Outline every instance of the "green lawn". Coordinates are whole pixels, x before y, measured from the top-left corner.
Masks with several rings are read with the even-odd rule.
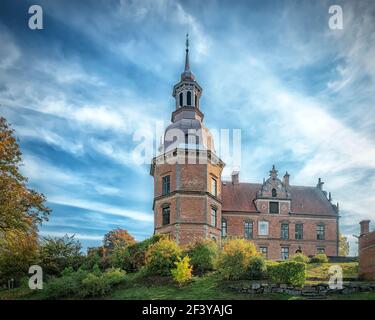
[[[105,299],[117,299],[156,300],[160,299],[183,300],[187,300],[191,299],[196,300],[216,300],[258,300],[265,299],[286,300],[292,297],[291,296],[275,294],[264,296],[244,294],[234,292],[226,287],[224,283],[214,274],[210,274],[203,277],[194,277],[190,283],[180,288],[168,279],[162,279],[157,277],[141,279],[134,279],[137,277],[133,275],[128,275],[128,280],[125,285],[120,286],[109,296]]]
[[[334,265],[338,265],[342,268],[344,280],[353,280],[357,279],[358,275],[358,262],[349,262],[345,263],[329,263],[315,264],[317,263],[311,264],[307,264],[307,281],[328,281],[329,277],[328,271],[330,266]]]

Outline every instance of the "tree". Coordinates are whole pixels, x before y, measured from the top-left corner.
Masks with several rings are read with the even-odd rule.
[[[8,284],[6,283],[13,278],[15,287],[18,285],[21,278],[28,274],[28,270],[30,266],[37,263],[38,243],[38,235],[35,227],[30,227],[28,232],[22,231],[22,232],[16,229],[9,230],[3,233],[3,235],[0,239],[0,285]]]
[[[104,247],[110,250],[112,250],[117,247],[123,246],[127,246],[135,243],[135,239],[127,232],[129,231],[122,229],[119,228],[112,230],[105,234],[103,242],[104,243]]]
[[[21,277],[26,275],[30,266],[36,262],[38,246],[38,240],[37,227],[42,221],[47,220],[50,210],[45,205],[45,196],[27,187],[27,178],[20,173],[20,168],[22,160],[20,148],[13,129],[11,129],[5,118],[0,117],[0,282],[4,283],[13,278],[16,284]]]
[[[343,234],[340,234],[339,237],[339,256],[347,256],[349,253],[349,249],[350,249],[348,240],[347,239]]]
[[[76,239],[72,236],[66,235],[62,237],[44,237],[41,244],[40,248],[39,253],[40,264],[46,274],[51,275],[59,275],[65,268],[70,267],[74,269],[78,269],[83,262],[84,257],[81,252],[81,243]]]
[[[21,158],[22,154],[13,129],[11,129],[5,118],[0,117],[0,213],[0,232],[4,232],[16,230],[28,232],[30,227],[34,225],[40,224],[43,220],[47,220],[50,210],[45,205],[45,196],[33,190],[26,187],[27,179],[20,172]]]

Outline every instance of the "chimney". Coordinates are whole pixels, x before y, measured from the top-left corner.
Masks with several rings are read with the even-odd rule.
[[[323,184],[325,183],[321,181],[321,178],[318,178],[318,182],[317,186],[321,191],[323,188]]]
[[[289,173],[286,171],[286,172],[283,178],[284,178],[284,185],[287,187],[291,186],[290,185],[289,179],[290,177]]]
[[[362,220],[360,223],[360,229],[361,227],[360,236],[370,233],[369,232],[369,230],[370,220]]]
[[[232,178],[232,184],[239,184],[239,171],[233,171],[231,176]]]

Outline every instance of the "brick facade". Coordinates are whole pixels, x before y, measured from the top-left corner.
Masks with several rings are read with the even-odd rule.
[[[375,280],[375,231],[371,232],[369,230],[369,225],[370,221],[366,220],[361,222],[361,234],[359,238],[359,273],[362,278],[369,280]]]
[[[316,254],[318,250],[323,250],[329,256],[337,256],[337,224],[335,218],[303,217],[295,216],[288,214],[284,215],[264,214],[253,214],[225,212],[222,216],[227,222],[228,237],[245,237],[245,222],[249,221],[253,223],[253,236],[249,239],[254,242],[258,248],[263,247],[267,247],[267,258],[275,260],[281,259],[281,248],[285,247],[289,248],[289,256],[293,255],[299,250],[305,254],[310,256]],[[269,221],[269,232],[268,236],[260,236],[258,230],[258,221]],[[325,240],[317,240],[316,231],[317,224],[325,224]],[[303,224],[303,239],[295,240],[295,227],[296,223]],[[288,224],[288,239],[281,239],[281,223]]]
[[[187,47],[184,71],[181,75],[181,80],[173,87],[173,96],[176,100],[176,110],[172,113],[171,124],[166,128],[159,155],[153,159],[150,172],[154,179],[154,233],[165,233],[183,245],[190,243],[201,238],[211,238],[219,241],[224,237],[244,237],[254,241],[260,250],[267,250],[268,258],[276,260],[285,258],[299,251],[311,256],[320,251],[324,252],[329,256],[338,256],[338,205],[332,204],[331,195],[322,190],[323,183],[320,179],[316,187],[292,186],[289,180],[290,175],[286,173],[281,181],[274,166],[270,172],[270,177],[261,184],[251,183],[241,183],[237,171],[232,176],[232,181],[224,182],[220,178],[225,164],[215,155],[214,141],[208,129],[203,126],[204,115],[200,110],[200,99],[202,91],[190,69]],[[296,238],[296,224],[304,232]],[[267,231],[263,236],[258,228],[262,224],[262,231]],[[283,236],[281,231],[283,226]]]

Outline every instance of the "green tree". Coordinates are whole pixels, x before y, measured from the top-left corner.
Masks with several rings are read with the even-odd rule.
[[[348,240],[347,239],[343,234],[340,234],[339,237],[339,256],[347,256],[349,253],[349,249],[350,249]]]
[[[66,235],[62,237],[44,237],[41,242],[40,250],[39,254],[40,264],[44,271],[48,275],[59,275],[65,268],[70,267],[76,270],[83,262],[84,257],[81,252],[81,245],[79,241],[72,236]]]

